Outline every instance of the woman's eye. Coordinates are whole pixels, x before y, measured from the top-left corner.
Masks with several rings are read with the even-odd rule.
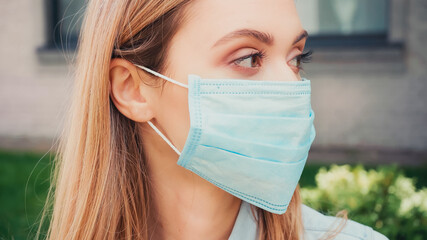
[[[264,56],[265,55],[261,52],[258,52],[236,59],[233,63],[236,65],[240,67],[247,68],[256,68],[261,66],[262,59]]]
[[[299,69],[301,66],[301,55],[299,55],[297,56],[291,60],[289,62],[290,65]]]
[[[292,66],[295,70],[296,68],[296,72],[300,72],[298,71],[304,68],[302,67],[303,63],[309,63],[311,60],[312,50],[309,50],[308,52],[301,54],[295,57],[287,63]]]

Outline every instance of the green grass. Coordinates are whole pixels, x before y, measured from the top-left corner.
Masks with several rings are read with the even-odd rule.
[[[37,153],[4,151],[0,150],[0,239],[32,239],[32,233],[36,232],[38,226],[36,222],[40,214],[43,207],[49,185],[49,176],[50,172],[49,163],[49,155],[42,158],[42,154]]]
[[[38,227],[38,221],[42,210],[49,185],[50,163],[52,156],[48,155],[44,156],[40,153],[18,152],[0,150],[0,239],[13,239],[17,240],[26,239],[32,239]],[[300,182],[301,187],[315,186],[315,182],[314,177],[320,167],[326,166],[324,165],[315,165],[311,164],[306,166],[302,175]],[[417,187],[427,186],[427,176],[425,174],[427,167],[407,167],[403,168],[406,176],[417,178]]]

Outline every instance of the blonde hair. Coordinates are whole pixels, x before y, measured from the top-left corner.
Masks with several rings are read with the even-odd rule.
[[[141,143],[142,137],[139,124],[123,116],[115,107],[110,98],[109,77],[109,65],[112,58],[120,57],[160,72],[165,70],[165,61],[169,41],[185,19],[184,10],[190,0],[153,0],[149,1],[113,0],[90,0],[87,7],[79,42],[76,62],[75,81],[69,112],[56,156],[53,180],[37,236],[39,238],[42,224],[46,218],[50,218],[46,239],[149,239],[148,223],[153,213],[150,208],[150,177],[148,173]],[[286,214],[280,215],[273,214],[253,206],[253,210],[257,212],[259,233],[262,240],[300,239],[303,231],[301,216],[299,188],[296,188]],[[47,210],[53,207],[52,216],[46,216]]]

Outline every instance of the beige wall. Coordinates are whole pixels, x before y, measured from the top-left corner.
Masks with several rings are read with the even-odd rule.
[[[1,21],[0,30],[1,34],[0,43],[0,95],[0,137],[23,137],[34,138],[55,136],[60,124],[61,113],[71,82],[67,75],[67,65],[42,62],[36,50],[45,43],[44,5],[41,0],[15,0],[13,1],[3,1],[0,10]]]

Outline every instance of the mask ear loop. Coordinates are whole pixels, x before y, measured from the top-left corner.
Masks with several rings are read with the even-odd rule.
[[[172,79],[159,73],[152,70],[143,66],[135,64],[137,66],[140,68],[141,68],[146,71],[156,76],[164,79],[175,84],[185,88],[189,88],[188,87],[187,85]]]
[[[143,66],[136,64],[134,65],[156,76],[164,79],[170,82],[180,86],[188,89],[188,86],[182,83],[172,79],[159,73],[152,70]],[[151,127],[176,153],[177,153],[180,157],[181,153],[167,138],[151,121],[147,121],[147,122]]]
[[[148,123],[153,129],[167,144],[168,144],[180,157],[181,153],[167,138],[160,130],[156,127],[155,126],[151,121],[148,121]]]

